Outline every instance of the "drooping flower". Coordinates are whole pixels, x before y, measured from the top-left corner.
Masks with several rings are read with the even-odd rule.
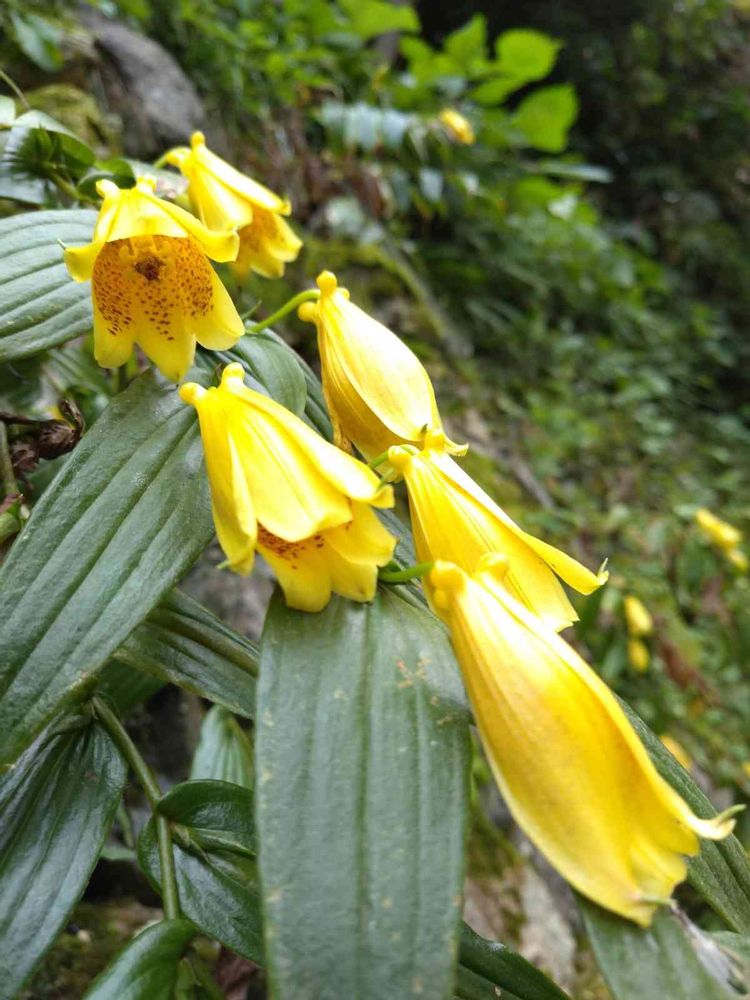
[[[203,133],[196,132],[191,136],[191,147],[178,147],[166,153],[165,160],[178,168],[188,181],[188,195],[193,209],[206,226],[213,229],[238,228],[240,242],[239,253],[231,269],[243,280],[251,270],[267,278],[277,278],[283,276],[285,264],[296,259],[302,243],[283,217],[291,214],[291,204],[251,178],[243,174],[207,148]]]
[[[629,662],[634,671],[640,673],[644,673],[648,670],[650,663],[650,652],[648,647],[641,638],[632,637],[627,640],[627,653]]]
[[[734,549],[742,540],[742,533],[735,527],[719,518],[706,508],[700,508],[695,513],[695,521],[710,541],[718,547],[724,550]]]
[[[360,602],[373,598],[379,567],[389,562],[396,542],[370,508],[393,506],[392,488],[384,485],[367,466],[322,439],[300,419],[273,400],[245,386],[243,366],[235,363],[224,368],[220,386],[207,389],[190,382],[180,388],[181,398],[197,409],[203,441],[217,534],[230,568],[243,575],[251,572],[256,547],[275,570],[290,606],[310,611],[323,609],[333,591]]]
[[[646,637],[652,634],[653,630],[653,620],[651,614],[639,598],[634,595],[626,595],[623,602],[624,613],[628,630],[631,636],[638,638]]]
[[[92,242],[83,247],[65,249],[65,262],[72,277],[78,281],[91,280],[94,321],[94,351],[97,362],[104,367],[118,367],[127,361],[136,342],[167,378],[177,382],[193,363],[196,341],[206,348],[221,350],[231,347],[245,331],[240,317],[208,258],[222,263],[236,258],[239,239],[234,231],[210,231],[189,213],[155,195],[153,179],[141,176],[134,188],[124,191],[108,180],[99,181],[97,189],[103,199]]]
[[[350,301],[348,291],[338,287],[336,276],[325,270],[316,279],[321,297],[315,302],[305,302],[297,310],[301,319],[316,324],[321,362],[323,391],[334,427],[336,444],[347,449],[352,442],[368,462],[379,456],[394,444],[420,444],[429,428],[442,426],[430,378],[418,358],[397,336]],[[447,441],[445,447],[453,453],[464,454],[467,448]]]
[[[733,824],[726,814],[710,820],[697,818],[678,794],[659,775],[611,691],[562,638],[544,626],[506,590],[507,560],[490,554],[471,577],[453,564],[437,563],[431,574],[435,604],[449,627],[479,731],[497,784],[518,824],[553,865],[579,891],[601,905],[647,927],[659,902],[665,902],[686,873],[684,856],[699,852],[698,836],[717,840],[730,834]]]
[[[446,107],[438,115],[439,120],[446,130],[450,137],[460,144],[467,145],[473,144],[476,139],[474,130],[470,122],[460,113],[454,109]]]
[[[423,451],[410,447],[394,447],[389,450],[389,462],[404,476],[408,490],[412,527],[418,561],[448,560],[470,573],[475,571],[482,555],[496,551],[507,558],[509,567],[506,584],[510,592],[549,627],[557,630],[567,627],[578,617],[559,581],[558,576],[579,592],[588,594],[607,581],[608,574],[603,570],[595,574],[561,551],[522,530],[444,451],[444,436],[441,431],[431,431],[426,435]]]

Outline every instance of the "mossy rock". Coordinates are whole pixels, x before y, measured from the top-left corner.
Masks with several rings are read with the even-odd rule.
[[[27,92],[26,97],[29,104],[33,109],[44,112],[54,118],[73,132],[94,149],[98,156],[103,157],[118,155],[121,151],[117,128],[118,120],[103,113],[93,97],[72,84],[62,82],[49,84]]]

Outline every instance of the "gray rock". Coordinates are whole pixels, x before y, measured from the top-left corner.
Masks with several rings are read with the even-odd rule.
[[[128,156],[149,159],[158,156],[168,147],[188,141],[192,132],[203,127],[206,115],[204,106],[193,85],[172,56],[156,42],[119,22],[108,18],[92,8],[81,10],[80,19],[91,34],[106,110],[117,114],[122,122],[124,151]]]

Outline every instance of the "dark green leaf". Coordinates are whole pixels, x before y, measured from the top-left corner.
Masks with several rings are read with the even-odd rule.
[[[702,951],[704,959],[709,958],[710,939],[703,941],[700,932],[689,933],[686,919],[663,908],[658,911],[649,929],[645,930],[581,898],[580,905],[598,964],[615,1000],[667,1000],[729,1000],[730,995],[709,972],[699,956]]]
[[[234,359],[239,360],[250,373],[265,387],[271,397],[300,417],[304,411],[307,400],[307,387],[305,377],[294,351],[279,338],[266,332],[255,334],[249,334],[242,338],[228,354]]]
[[[253,749],[249,738],[232,715],[220,705],[216,705],[206,715],[202,724],[199,744],[196,750],[191,769],[190,778],[208,778],[226,781],[249,788],[254,786],[254,772]]]
[[[15,215],[0,222],[0,363],[28,356],[90,331],[92,324],[90,286],[72,281],[64,264],[60,242],[64,244],[82,244],[90,241],[97,213],[87,210],[61,210]]]
[[[61,28],[49,19],[30,12],[22,14],[11,11],[10,22],[14,40],[25,56],[47,73],[55,73],[62,66],[62,56],[59,45],[62,35]]]
[[[174,822],[190,828],[191,837],[195,836],[200,846],[227,849],[253,858],[257,853],[254,828],[252,792],[248,789],[225,781],[209,780],[192,780],[173,787],[159,802],[158,811]]]
[[[270,977],[278,995],[305,998],[395,998],[408,996],[443,997],[450,993],[459,925],[469,746],[462,686],[446,635],[427,611],[408,603],[392,592],[383,592],[366,606],[334,598],[324,613],[311,615],[287,609],[278,594],[271,605],[262,639],[256,738],[257,814]]]
[[[54,727],[31,745],[11,770],[0,779],[0,999],[7,1000],[15,995],[56,937],[84,888],[101,850],[123,790],[127,767],[106,733],[90,723],[90,718],[64,719],[57,736]]]
[[[701,841],[701,854],[689,860],[688,880],[734,931],[750,933],[750,861],[746,852],[736,837],[731,836],[720,842]],[[628,705],[621,701],[622,706],[661,775],[681,795],[696,814],[702,818],[710,818],[716,815],[715,808],[689,775]]]
[[[194,411],[181,402],[175,388],[165,386],[149,371],[116,397],[84,438],[41,499],[0,570],[0,760],[12,760],[61,706],[86,694],[96,673],[197,557],[214,533],[202,452]]]
[[[182,593],[175,591],[163,600],[130,636],[114,656],[116,660],[216,702],[243,716],[253,717],[255,702],[255,675],[257,671],[257,651],[254,645],[222,623],[216,616]]]
[[[186,920],[164,920],[139,932],[113,962],[96,980],[85,996],[85,1000],[172,1000],[178,975],[179,961],[195,933],[195,928]]]
[[[251,961],[263,963],[263,942],[256,862],[249,854],[247,832],[252,815],[251,793],[244,789],[236,789],[226,816],[236,816],[239,805],[238,795],[246,796],[247,815],[233,832],[233,837],[245,847],[240,851],[206,842],[206,837],[184,824],[187,835],[180,843],[174,842],[174,852],[181,911],[204,932]],[[153,819],[144,828],[138,842],[138,855],[141,866],[155,886],[160,885],[160,861]],[[202,817],[215,816],[218,810],[216,795],[225,794],[226,783],[202,782],[195,784],[224,786],[219,792],[213,791],[214,801],[207,805]],[[179,792],[175,811],[190,813],[185,801],[192,793]],[[191,807],[195,815],[202,815],[194,803]],[[227,838],[227,829],[220,832]]]
[[[465,924],[462,928],[459,950],[459,961],[462,968],[501,988],[503,998],[507,990],[520,1000],[567,1000],[567,995],[552,981],[524,958],[501,943],[484,940]],[[482,985],[466,977],[467,983],[474,982],[475,989]]]
[[[97,694],[104,696],[120,716],[124,716],[136,705],[147,700],[163,688],[164,682],[155,677],[135,669],[116,659],[112,659],[105,666],[100,676]]]

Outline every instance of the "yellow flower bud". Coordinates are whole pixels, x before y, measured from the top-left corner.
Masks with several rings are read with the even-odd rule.
[[[639,638],[629,638],[627,645],[628,659],[632,668],[637,672],[644,673],[648,670],[650,663],[650,655],[649,650],[645,643]]]
[[[438,118],[452,139],[461,144],[468,145],[473,144],[476,138],[472,125],[464,116],[454,109],[450,108],[445,108],[439,114]]]
[[[571,647],[513,598],[507,590],[508,560],[489,555],[471,577],[452,564],[437,563],[430,574],[435,603],[448,625],[481,738],[496,781],[517,823],[553,865],[579,891],[602,906],[647,927],[660,900],[666,901],[686,873],[685,857],[699,851],[698,836],[717,840],[729,835],[734,823],[724,814],[708,821],[695,816],[685,802],[659,775],[611,691]]]
[[[699,508],[694,515],[697,524],[711,542],[721,549],[728,550],[734,549],[742,541],[742,534],[737,528],[722,520],[705,508]]]
[[[633,637],[644,637],[652,634],[653,630],[653,620],[651,615],[642,602],[635,595],[626,595],[623,602],[624,612],[628,630]]]
[[[298,310],[300,319],[316,324],[321,362],[323,391],[334,427],[336,444],[346,449],[351,441],[369,462],[381,455],[392,445],[407,443],[420,444],[427,430],[441,425],[432,385],[427,372],[414,354],[398,337],[351,302],[347,290],[338,287],[336,276],[327,271],[320,274],[317,280],[321,295],[318,301],[304,303]],[[467,448],[448,441],[445,445],[450,452],[463,454]]]

